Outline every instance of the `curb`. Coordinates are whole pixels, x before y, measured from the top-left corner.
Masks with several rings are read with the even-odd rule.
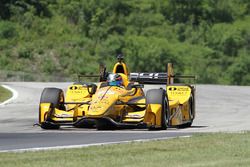
[[[6,89],[7,89],[12,92],[12,97],[9,99],[1,103],[0,102],[0,107],[5,105],[16,99],[18,96],[18,92],[15,90],[6,85],[0,85],[3,87]]]

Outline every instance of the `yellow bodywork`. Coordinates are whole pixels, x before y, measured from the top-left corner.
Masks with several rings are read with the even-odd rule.
[[[41,103],[39,107],[39,123],[41,123],[45,121],[47,117],[47,114],[51,111],[52,107],[51,109],[51,103]]]
[[[162,105],[160,104],[149,104],[148,106],[147,104],[146,112],[147,110],[144,120],[144,122],[149,126],[161,127],[161,123],[162,111],[161,113],[162,109]]]
[[[170,85],[165,89],[167,89],[167,93],[168,97],[170,114],[171,115],[170,124],[173,126],[181,125],[192,121],[191,114],[191,108],[190,97],[192,97],[192,88],[189,86]]]
[[[138,124],[143,123],[149,127],[161,128],[162,124],[163,111],[168,113],[168,126],[176,126],[192,122],[195,116],[191,114],[192,106],[191,99],[193,95],[193,88],[188,85],[171,85],[171,76],[168,80],[169,83],[166,87],[166,95],[168,102],[167,108],[163,108],[162,104],[146,104],[146,99],[142,87],[134,88],[128,86],[131,84],[138,84],[129,81],[129,73],[126,64],[122,62],[117,62],[113,69],[113,73],[119,73],[123,80],[123,87],[113,86],[101,86],[107,84],[104,82],[97,83],[97,89],[95,93],[91,94],[92,87],[88,87],[88,85],[82,84],[74,84],[69,86],[64,99],[60,99],[65,105],[61,108],[53,107],[52,103],[40,103],[39,110],[39,123],[41,124],[48,121],[60,125],[65,123],[69,123],[73,124],[81,120],[85,119],[89,120],[90,119],[98,120],[104,118],[109,118],[121,124]]]
[[[113,69],[113,73],[121,73],[127,76],[129,75],[129,72],[127,67],[125,63],[123,62],[118,62],[114,65]]]
[[[72,85],[68,87],[66,94],[65,102],[73,102],[78,103],[87,102],[92,100],[92,98],[88,91],[88,88],[84,85],[78,84],[76,85]],[[76,117],[81,117],[85,115],[85,112],[87,112],[89,105],[73,104],[67,104],[67,110],[71,111],[69,112],[74,112],[73,116],[74,115]]]
[[[145,114],[145,109],[141,111],[135,111],[130,107],[125,104],[116,104],[120,102],[125,103],[132,99],[143,96],[145,95],[140,87],[136,92],[135,88],[128,90],[123,87],[112,86],[108,86],[100,88],[97,91],[94,95],[90,95],[87,89],[82,85],[73,85],[68,87],[65,100],[66,106],[66,110],[61,110],[57,108],[52,107],[51,103],[40,103],[40,117],[39,122],[41,123],[46,120],[47,113],[52,113],[50,118],[55,122],[74,122],[83,117],[87,119],[96,119],[100,118],[107,117],[114,119],[118,118],[122,120],[122,122],[142,122]],[[145,99],[142,99],[137,102],[142,104],[137,107],[145,107]],[[84,102],[88,102],[89,100],[89,104],[80,104],[80,103]],[[79,104],[66,104],[74,102]]]

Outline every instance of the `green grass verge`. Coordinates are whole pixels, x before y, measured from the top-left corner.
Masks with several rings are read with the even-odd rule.
[[[75,149],[68,149],[47,151],[16,153],[0,153],[0,166],[8,167],[23,166],[31,167],[32,166],[46,167],[71,166],[84,166],[88,167],[93,166],[108,167],[112,166],[127,167],[153,167],[173,166],[175,167],[190,166],[215,167],[213,166],[224,167],[249,166],[250,162],[250,133],[230,134],[219,133],[215,134],[199,134],[189,138],[180,138],[162,141],[140,142],[134,142],[127,144],[120,144],[100,146],[93,146],[85,148]]]
[[[6,89],[1,86],[0,87],[0,103],[10,98],[11,98],[12,94],[9,90]]]

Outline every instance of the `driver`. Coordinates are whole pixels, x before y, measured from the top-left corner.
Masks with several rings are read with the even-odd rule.
[[[109,74],[107,80],[110,86],[123,86],[123,83],[122,76],[116,73],[117,74]]]

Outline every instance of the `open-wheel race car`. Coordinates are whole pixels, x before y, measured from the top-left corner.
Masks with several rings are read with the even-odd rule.
[[[96,83],[90,83],[78,82],[68,86],[65,96],[62,89],[54,88],[45,88],[42,93],[40,100],[39,111],[39,125],[44,129],[58,129],[60,126],[69,125],[80,128],[96,128],[99,130],[103,129],[124,128],[137,128],[160,129],[165,129],[168,127],[175,127],[179,128],[190,127],[195,117],[195,87],[187,84],[174,84],[173,82],[175,77],[183,77],[194,78],[194,76],[175,76],[173,73],[173,68],[171,64],[168,64],[168,69],[167,73],[129,73],[127,66],[123,60],[123,57],[119,56],[118,61],[114,66],[111,74],[104,69],[100,73],[100,82]],[[164,88],[150,89],[145,92],[143,91],[144,84],[165,84]]]

